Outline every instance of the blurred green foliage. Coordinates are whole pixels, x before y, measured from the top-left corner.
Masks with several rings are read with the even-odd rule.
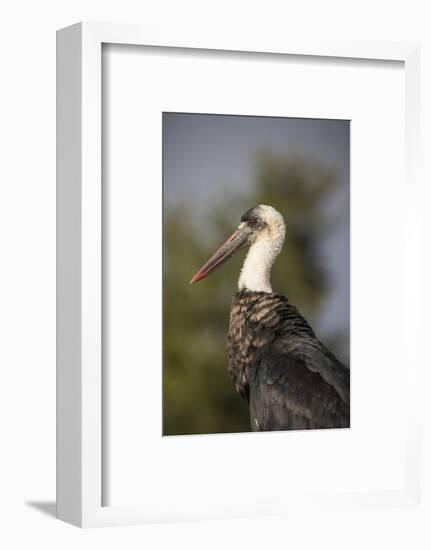
[[[327,291],[327,281],[319,253],[319,246],[333,223],[325,212],[324,204],[335,190],[336,178],[332,170],[312,159],[290,154],[286,156],[275,155],[267,151],[259,151],[256,156],[255,183],[251,192],[222,197],[219,202],[206,209],[204,218],[197,219],[195,204],[179,205],[164,210],[163,364],[163,435],[249,431],[248,405],[237,393],[226,367],[226,341],[231,303],[245,251],[238,253],[217,272],[193,287],[188,283],[196,271],[235,228],[242,213],[258,204],[271,204],[283,214],[287,225],[286,244],[274,267],[271,280],[273,289],[288,296],[312,324]]]

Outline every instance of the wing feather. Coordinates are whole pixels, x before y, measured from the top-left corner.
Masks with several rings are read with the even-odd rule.
[[[300,354],[292,353],[287,353],[276,355],[264,355],[252,368],[250,379],[250,414],[252,430],[272,430],[334,428],[349,427],[350,423],[349,404],[341,396],[336,386],[327,382],[320,372],[322,369],[327,375],[328,365],[320,366],[316,361],[315,357],[310,358]]]

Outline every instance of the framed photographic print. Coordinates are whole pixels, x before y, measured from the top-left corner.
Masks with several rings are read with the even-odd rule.
[[[57,275],[58,287],[57,340],[57,517],[82,527],[262,515],[319,510],[414,504],[418,498],[419,423],[415,394],[419,384],[420,349],[415,346],[414,317],[420,307],[420,288],[414,283],[420,264],[416,241],[418,204],[417,185],[419,52],[417,45],[339,41],[297,42],[275,37],[223,36],[209,29],[186,33],[136,26],[82,23],[57,31]]]

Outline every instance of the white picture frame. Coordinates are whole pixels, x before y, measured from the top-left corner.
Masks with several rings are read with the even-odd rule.
[[[102,185],[102,44],[121,44],[247,52],[286,55],[319,56],[331,58],[366,59],[401,61],[405,64],[406,174],[409,201],[406,207],[409,241],[404,243],[410,278],[414,276],[420,262],[418,248],[408,246],[408,242],[419,242],[418,211],[419,100],[419,46],[415,44],[355,41],[305,40],[300,42],[283,37],[233,36],[221,36],[216,30],[206,29],[167,31],[145,26],[99,23],[80,23],[58,31],[57,38],[57,517],[78,526],[86,527],[252,515],[288,513],[290,508],[281,501],[271,502],[267,507],[251,506],[241,514],[227,501],[214,508],[183,507],[174,514],[146,506],[103,506],[102,437],[103,408],[102,403]],[[306,497],[297,500],[297,509],[318,509],[322,506],[335,509],[358,508],[366,506],[413,505],[418,502],[420,488],[419,465],[419,413],[415,393],[419,386],[420,348],[408,372],[409,408],[405,436],[408,440],[405,471],[405,484],[401,489],[371,493],[340,495],[324,495],[311,501]],[[407,298],[410,313],[421,309],[420,288],[411,288]],[[412,327],[407,323],[405,329],[408,338],[414,338]]]

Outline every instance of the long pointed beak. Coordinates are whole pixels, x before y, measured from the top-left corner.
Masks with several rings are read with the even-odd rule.
[[[244,226],[239,226],[235,232],[224,242],[203,266],[198,271],[191,280],[190,283],[193,284],[203,279],[218,269],[246,242],[251,231],[244,223]]]

